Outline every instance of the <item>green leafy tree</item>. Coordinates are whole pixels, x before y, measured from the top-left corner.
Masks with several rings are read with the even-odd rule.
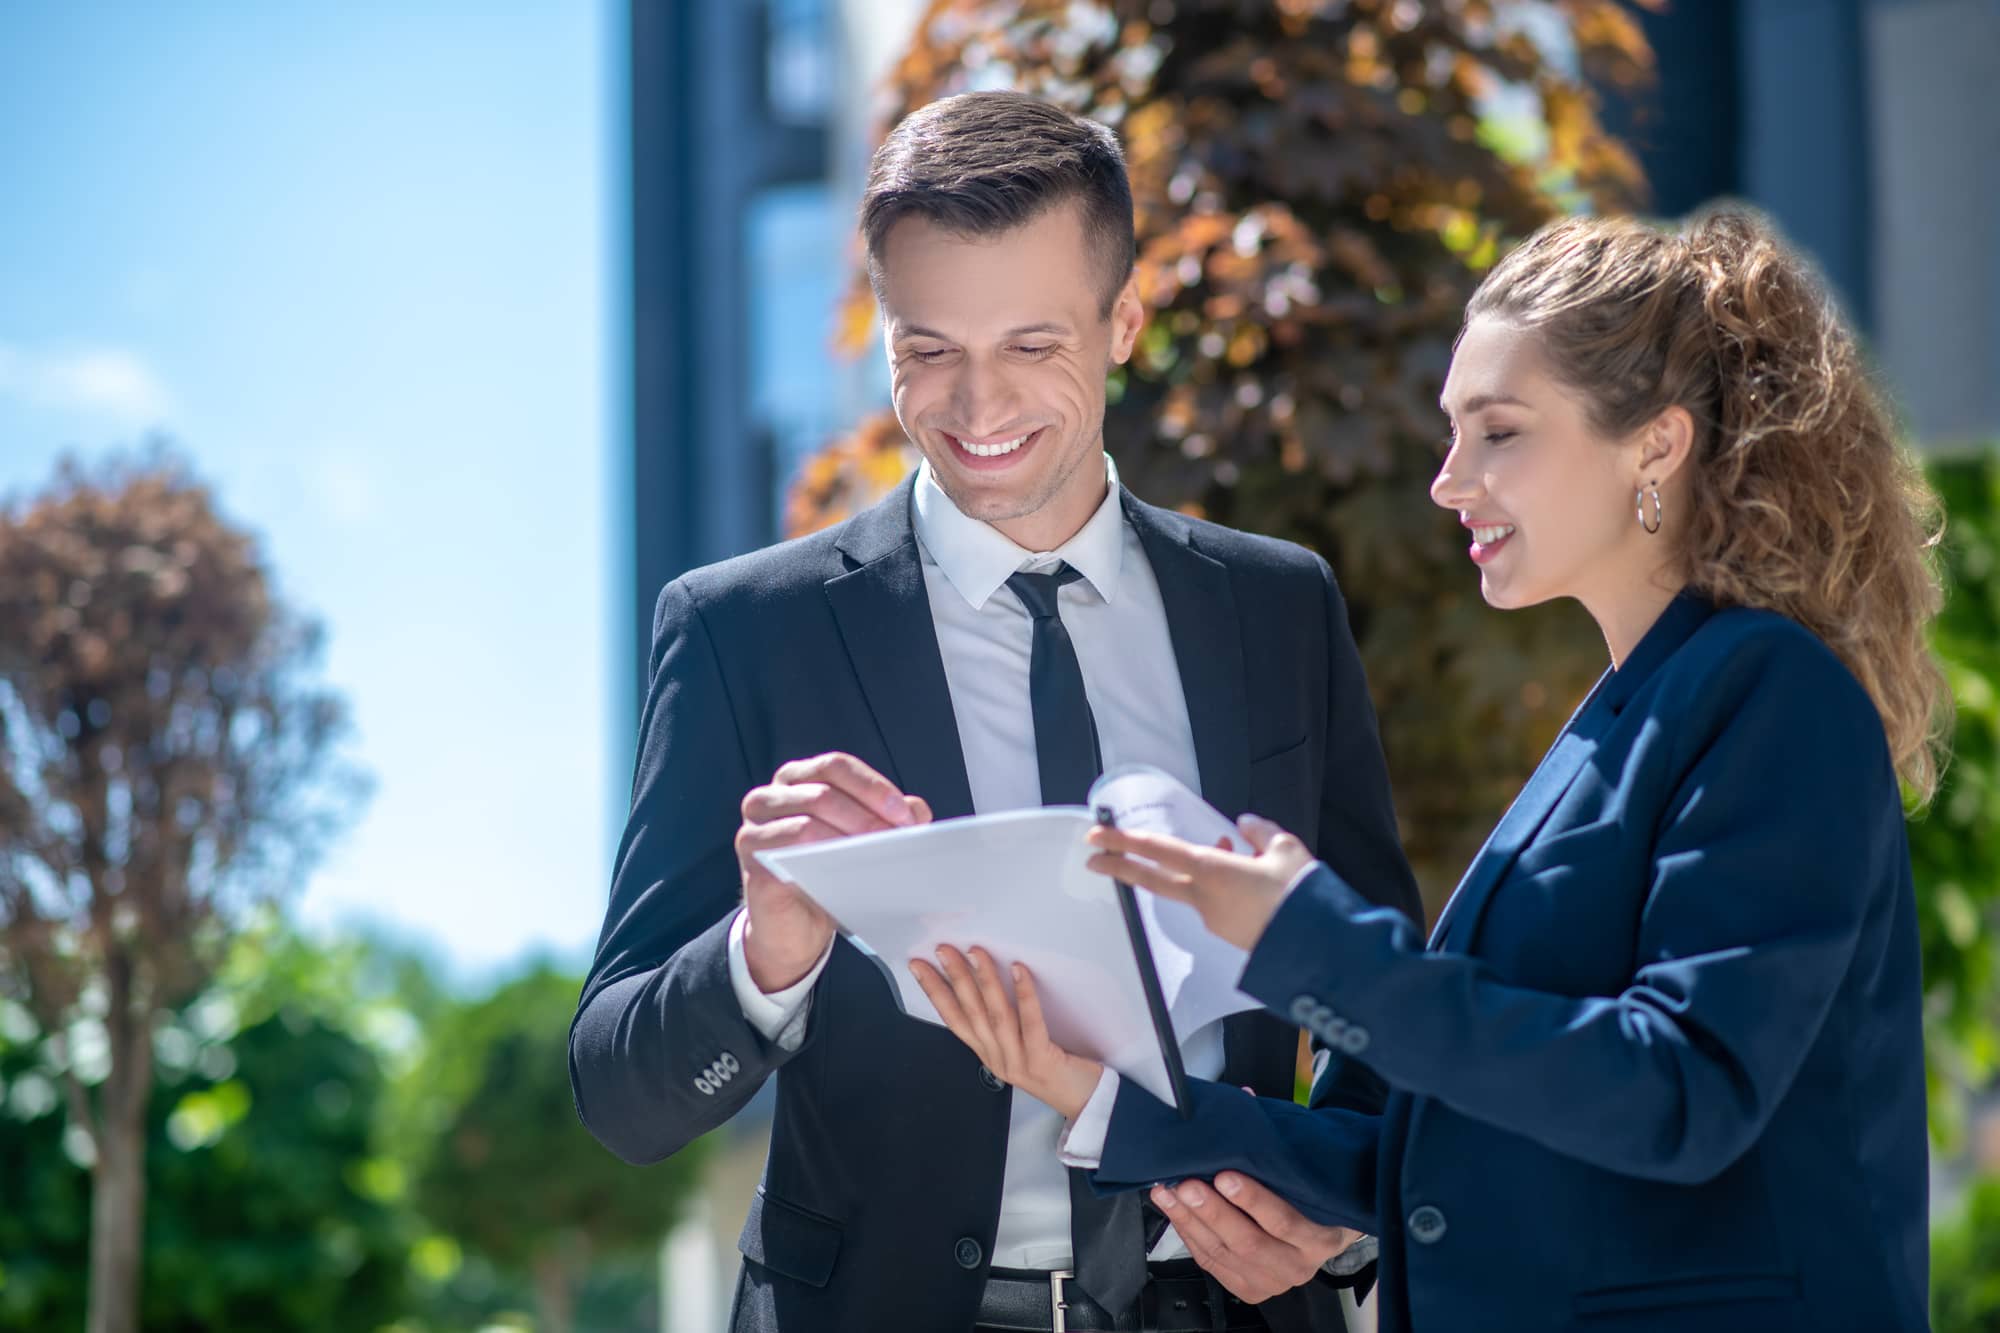
[[[1946,530],[1942,548],[1947,600],[1934,628],[1934,642],[1957,707],[1951,757],[1935,800],[1910,825],[1911,854],[1918,888],[1924,976],[1929,1007],[1926,1026],[1927,1054],[1933,1086],[1933,1119],[1949,1136],[1959,1089],[1984,1087],[2000,1070],[2000,925],[1995,924],[2000,908],[2000,452],[1990,451],[1931,459],[1927,471],[1946,508]]]
[[[618,1275],[619,1261],[650,1253],[661,1241],[698,1176],[700,1153],[683,1152],[656,1166],[636,1171],[605,1152],[583,1129],[576,1115],[567,1074],[567,1027],[582,980],[541,964],[435,1024],[427,1037],[431,1053],[422,1070],[432,1115],[411,1128],[433,1145],[416,1179],[415,1203],[435,1225],[504,1274],[517,1275],[532,1285],[541,1333],[569,1333],[576,1325],[577,1290],[595,1269]]]
[[[938,97],[973,87],[1013,86],[1113,124],[1125,144],[1135,196],[1139,289],[1153,314],[1129,366],[1114,378],[1105,436],[1123,477],[1146,499],[1308,544],[1329,557],[1341,579],[1381,720],[1407,846],[1434,908],[1606,659],[1588,619],[1568,605],[1497,618],[1482,607],[1456,522],[1427,499],[1446,427],[1437,400],[1466,298],[1504,246],[1553,216],[1584,203],[1613,210],[1640,198],[1641,173],[1598,122],[1596,85],[1640,86],[1652,63],[1631,6],[1613,0],[1470,0],[1450,5],[1337,0],[1129,0],[1084,5],[1062,0],[934,0],[889,81],[885,124]],[[798,532],[844,516],[903,472],[903,441],[892,417],[873,419],[804,470],[792,502],[791,527]],[[865,344],[874,305],[859,275],[842,322],[850,348]]]
[[[374,1329],[402,1310],[412,1222],[386,1186],[370,1140],[385,1077],[377,1053],[320,1014],[292,1004],[240,1026],[234,1004],[213,994],[166,1018],[157,1033],[162,1067],[149,1097],[147,1123],[150,1169],[146,1264],[138,1308],[148,1333],[316,1333],[329,1328]],[[0,1004],[0,1148],[0,1325],[0,1331],[82,1327],[86,1317],[91,1182],[89,1171],[75,1160],[75,1128],[66,1125],[47,1040],[19,1005]]]
[[[283,605],[254,537],[227,521],[184,465],[159,451],[139,461],[118,459],[94,470],[67,461],[43,493],[0,506],[0,987],[24,1004],[49,1041],[76,1151],[92,1168],[89,1333],[134,1333],[138,1325],[156,1025],[202,990],[243,907],[290,888],[351,810],[361,784],[336,756],[345,707],[314,681],[321,631]]]
[[[1961,1210],[1934,1232],[1932,1251],[1932,1319],[1935,1333],[2000,1333],[2000,1179],[1989,1178],[1974,1183]]]

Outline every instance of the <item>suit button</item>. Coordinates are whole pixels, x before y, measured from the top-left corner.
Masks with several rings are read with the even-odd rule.
[[[1357,1056],[1366,1050],[1370,1041],[1370,1036],[1366,1028],[1350,1025],[1339,1038],[1338,1045],[1348,1055]]]
[[[983,1260],[983,1251],[981,1245],[972,1237],[963,1237],[957,1241],[954,1252],[955,1260],[962,1269],[972,1270],[978,1268]]]
[[[1001,1080],[987,1067],[982,1064],[979,1069],[979,1078],[983,1085],[991,1091],[997,1092],[1004,1091],[1007,1085]]]
[[[1435,1206],[1425,1205],[1413,1210],[1408,1219],[1408,1228],[1411,1238],[1421,1244],[1434,1244],[1443,1237],[1447,1229],[1447,1223],[1444,1214]]]

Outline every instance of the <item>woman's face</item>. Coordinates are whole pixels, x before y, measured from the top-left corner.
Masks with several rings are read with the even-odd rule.
[[[1480,570],[1482,595],[1495,608],[1520,608],[1566,596],[1576,597],[1597,613],[1600,603],[1657,568],[1662,536],[1649,536],[1637,523],[1634,494],[1642,479],[1642,442],[1608,440],[1590,426],[1583,399],[1548,373],[1535,334],[1505,321],[1479,316],[1467,326],[1454,355],[1441,400],[1451,426],[1450,450],[1430,490],[1434,502],[1457,513],[1471,540],[1468,553]]]

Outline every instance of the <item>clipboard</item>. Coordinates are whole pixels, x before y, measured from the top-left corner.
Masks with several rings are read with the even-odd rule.
[[[1181,1119],[1191,1119],[1193,1112],[1180,1045],[1161,986],[1149,938],[1132,886],[1114,878],[1113,883],[1144,992],[1147,1006],[1172,1093],[1172,1105]],[[1117,828],[1115,813],[1108,805],[1098,805],[1095,810],[1097,824]]]
[[[832,916],[843,940],[879,971],[893,1004],[909,1019],[943,1026],[941,1018],[906,965],[907,958],[929,958],[940,944],[984,947],[1003,971],[1018,961],[1034,972],[1051,1038],[1070,1051],[1098,1060],[1184,1116],[1192,1113],[1178,1036],[1260,1004],[1236,988],[1246,954],[1209,933],[1192,908],[1144,893],[1089,870],[1088,830],[1097,824],[1168,832],[1210,845],[1234,827],[1185,785],[1157,769],[1126,767],[1102,776],[1083,805],[1033,808],[979,815],[756,853],[765,866],[806,893]]]

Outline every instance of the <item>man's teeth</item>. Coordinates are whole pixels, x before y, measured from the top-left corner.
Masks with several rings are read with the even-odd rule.
[[[1032,431],[1012,439],[990,444],[977,444],[961,439],[957,441],[965,451],[977,457],[997,457],[1013,452],[1023,445],[1033,432]]]
[[[1517,529],[1509,524],[1499,526],[1475,527],[1471,530],[1475,541],[1481,545],[1491,545],[1512,534]]]

